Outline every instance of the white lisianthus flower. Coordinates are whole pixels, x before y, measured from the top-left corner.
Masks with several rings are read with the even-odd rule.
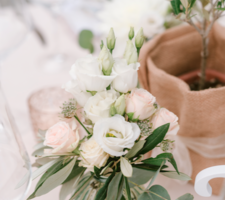
[[[84,110],[86,114],[87,118],[88,118],[94,123],[95,123],[101,119],[110,117],[110,108],[111,106],[116,100],[119,96],[119,93],[113,90],[107,90],[109,91],[105,91],[97,93],[92,97],[90,98],[89,99],[84,107]]]
[[[85,57],[77,60],[75,64],[72,67],[70,74],[71,75],[73,79],[77,80],[79,87],[83,92],[90,91],[94,91],[98,92],[103,91],[109,86],[115,77],[116,76],[104,76],[101,67],[101,65],[97,57],[93,57],[92,55],[89,55]]]
[[[131,40],[128,40],[127,43],[124,54],[124,58],[126,59],[128,64],[135,63],[139,60],[138,59],[137,51],[133,44]]]
[[[82,91],[81,90],[79,86],[77,81],[76,80],[73,80],[69,81],[61,87],[63,88],[68,92],[72,94],[73,95],[75,99],[81,107],[85,107],[84,106],[89,98],[93,96],[91,94],[90,92]]]
[[[115,61],[111,75],[116,76],[112,83],[112,87],[117,91],[123,93],[127,93],[127,92],[132,90],[132,89],[136,88],[138,81],[138,76],[137,72],[140,66],[140,63],[136,62],[137,63],[132,63],[128,65],[126,59],[122,59],[116,58]]]
[[[110,118],[100,120],[95,124],[94,129],[93,136],[98,144],[100,145],[103,150],[112,156],[121,156],[125,154],[124,148],[128,148],[128,149],[132,148],[135,142],[135,140],[137,140],[140,135],[140,130],[137,124],[128,122],[120,115],[116,115]]]
[[[82,143],[79,150],[80,150],[81,154],[81,161],[79,164],[79,166],[81,166],[85,167],[90,171],[94,172],[94,166],[97,166],[95,167],[100,168],[105,165],[109,157],[109,154],[106,153],[95,140],[93,137],[91,138],[85,142]]]

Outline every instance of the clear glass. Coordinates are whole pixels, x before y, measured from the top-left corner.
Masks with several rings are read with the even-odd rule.
[[[0,84],[0,200],[23,200],[28,192],[31,181],[31,166],[28,155],[23,144],[22,140],[9,109]],[[20,45],[27,35],[29,28],[29,21],[26,15],[24,8],[25,4],[24,4],[23,0],[0,0],[0,61],[4,58],[13,50]],[[17,188],[18,184],[26,176],[24,183],[21,187]]]
[[[29,158],[25,149],[19,133],[12,116],[8,107],[1,88],[0,89],[0,164],[0,200],[23,200],[28,192],[29,187],[31,183],[31,167],[30,163]],[[18,183],[26,176],[27,177],[25,183],[21,187],[17,188]]]
[[[59,30],[58,21],[59,15],[61,8],[62,5],[68,1],[69,0],[29,0],[35,3],[40,4],[49,9],[54,19],[55,23],[53,24],[54,28],[53,27],[54,31],[53,35],[54,39],[53,52],[48,54],[48,55],[41,57],[39,61],[39,67],[45,72],[49,73],[53,73],[61,71],[69,68],[67,67],[72,65],[74,60],[73,56],[61,51],[60,44],[60,39],[58,34]]]

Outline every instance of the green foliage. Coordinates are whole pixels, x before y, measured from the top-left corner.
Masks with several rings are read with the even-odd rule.
[[[146,141],[145,140],[141,140],[136,143],[135,144],[126,155],[125,157],[129,159],[130,159],[136,156],[136,155],[143,147]]]
[[[160,200],[164,199],[169,200],[171,199],[170,196],[165,188],[159,185],[156,185],[152,186],[149,190],[149,196],[153,197],[151,198],[155,200]]]
[[[87,49],[91,52],[89,53],[93,53],[94,51],[94,47],[92,43],[93,37],[93,33],[89,30],[82,30],[79,35],[79,44],[82,48]]]
[[[177,200],[193,200],[194,198],[194,196],[188,193],[176,199]]]
[[[107,189],[111,181],[115,175],[115,170],[108,178],[102,188],[98,190],[98,191],[95,197],[95,200],[105,200],[105,199],[107,195]]]
[[[175,15],[177,15],[181,12],[180,8],[181,4],[181,1],[179,0],[174,0],[170,1],[171,3],[171,5],[174,11]]]
[[[160,173],[165,176],[172,179],[182,180],[183,181],[188,181],[192,179],[187,175],[183,173],[180,172],[179,174],[175,171],[161,171]]]
[[[121,200],[123,188],[124,186],[124,179],[122,174],[121,172],[117,174],[116,174],[110,183],[107,191],[107,200]]]
[[[124,177],[125,183],[126,193],[128,200],[131,200],[131,197],[130,186],[129,186],[127,177]]]
[[[159,154],[156,158],[149,158],[145,160],[141,161],[144,163],[154,165],[161,166],[162,163],[167,161],[171,163],[177,172],[179,175],[179,173],[176,162],[172,154],[170,153],[161,153],[163,154]]]
[[[62,184],[63,184],[69,181],[85,171],[87,169],[83,167],[79,167],[78,165],[78,161],[74,166],[70,174],[67,178]]]
[[[154,130],[152,134],[146,138],[146,142],[144,146],[138,153],[139,154],[144,154],[150,151],[156,147],[160,142],[162,142],[165,136],[169,129],[170,124],[168,123],[166,124],[161,126]]]

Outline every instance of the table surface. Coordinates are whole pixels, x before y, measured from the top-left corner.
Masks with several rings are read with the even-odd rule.
[[[70,79],[69,72],[70,66],[61,71],[53,73],[47,73],[42,70],[39,63],[42,56],[52,52],[54,44],[53,28],[54,21],[51,15],[44,9],[40,7],[31,7],[30,10],[35,22],[43,33],[48,42],[48,45],[44,46],[40,43],[38,39],[34,33],[30,33],[21,46],[17,48],[14,52],[3,61],[2,66],[2,86],[10,107],[15,119],[25,145],[29,155],[31,155],[33,147],[36,143],[29,116],[29,112],[27,102],[27,100],[30,94],[39,89],[51,86],[59,86],[59,87]],[[78,46],[76,38],[62,20],[58,20],[58,26],[60,26],[60,31],[57,33],[60,39],[60,49],[65,52],[73,56],[74,61],[79,57],[83,56],[89,52],[82,49]],[[190,184],[182,185],[170,179],[159,176],[155,182],[155,184],[159,184],[165,187],[171,196],[172,200],[186,193],[190,193],[194,195],[196,200],[202,200],[207,199],[214,200],[218,200],[219,198],[215,196],[208,198],[201,197],[196,194],[192,185]],[[58,200],[59,187],[45,195],[35,199],[39,200]],[[30,189],[29,194],[34,190],[37,180],[34,180]],[[34,162],[34,158],[30,157],[32,163]]]

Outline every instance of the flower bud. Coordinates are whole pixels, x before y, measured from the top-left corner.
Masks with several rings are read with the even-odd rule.
[[[137,49],[140,49],[142,46],[144,42],[145,37],[144,36],[143,32],[143,28],[140,28],[140,29],[137,34],[135,38],[135,44]]]
[[[115,35],[112,27],[109,32],[107,39],[106,37],[107,43],[108,50],[109,48],[111,52],[113,49],[114,49],[116,40]]]
[[[115,106],[115,103],[113,103],[110,107],[110,115],[113,116],[117,114]]]
[[[132,63],[136,63],[138,60],[138,56],[137,51],[133,44],[131,40],[128,40],[127,43],[124,54],[124,58],[128,61],[127,62],[128,65]]]
[[[102,66],[102,71],[104,75],[109,76],[111,74],[112,70],[112,69],[114,62],[113,58],[111,54],[105,45],[104,45],[101,51],[99,56],[99,60]]]
[[[122,115],[123,116],[125,112],[126,106],[126,102],[124,94],[120,96],[116,101],[114,106],[117,114]]]
[[[132,27],[130,27],[130,30],[128,36],[130,40],[132,40],[134,36],[134,28]]]

